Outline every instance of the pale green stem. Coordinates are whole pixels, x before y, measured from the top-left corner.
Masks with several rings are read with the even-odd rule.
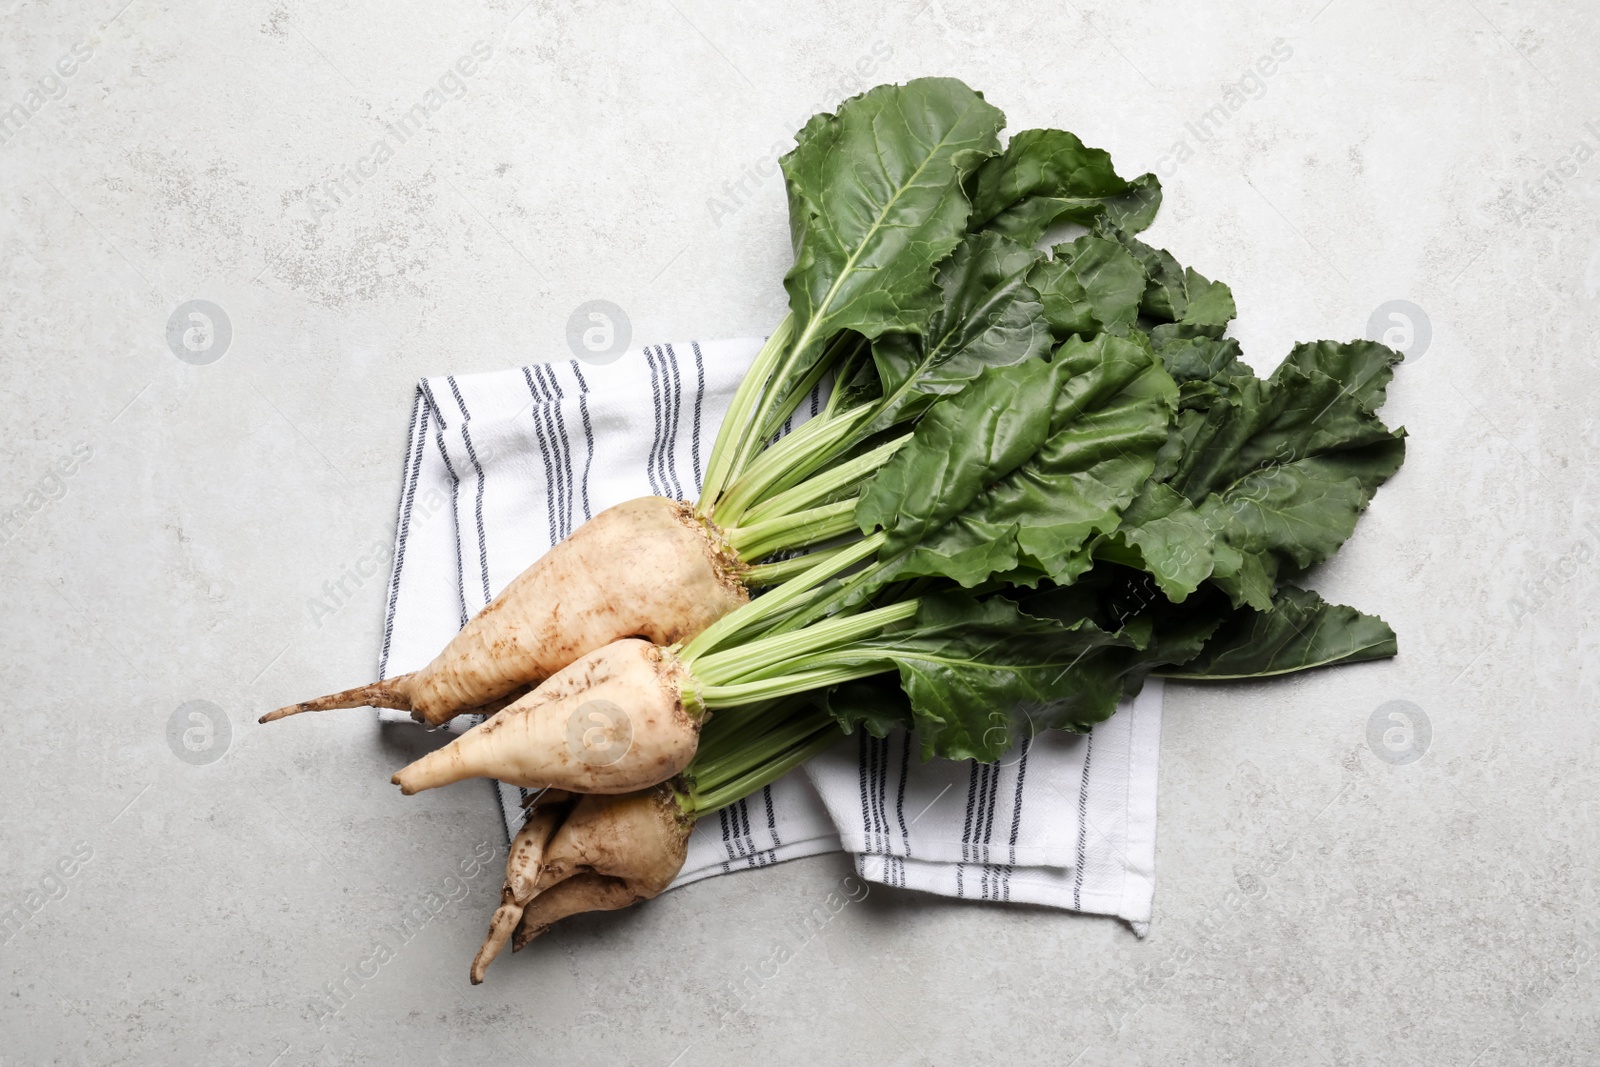
[[[893,624],[913,617],[920,606],[916,599],[858,614],[829,620],[794,632],[764,637],[723,652],[716,652],[688,661],[697,680],[707,687],[726,685],[786,661],[850,643]]]
[[[821,561],[832,556],[835,550],[809,552],[780,560],[748,566],[742,574],[742,580],[747,587],[752,589],[780,585],[790,580]]]
[[[744,513],[741,521],[752,524],[794,513],[815,505],[829,496],[850,486],[860,479],[874,472],[911,439],[912,435],[907,434],[819,475],[807,479],[793,488],[768,498],[752,507]]]
[[[884,541],[886,534],[878,533],[844,549],[826,554],[824,558],[810,560],[811,565],[798,576],[723,617],[686,644],[679,654],[680,659],[691,664],[734,636],[782,613],[800,602],[823,582],[872,554]],[[805,562],[809,557],[799,557]]]
[[[737,526],[743,521],[742,514],[787,474],[816,456],[825,460],[836,454],[837,445],[853,430],[857,418],[853,412],[831,420],[820,418],[812,419],[767,449],[750,463],[726,491],[715,509],[717,520],[722,526]]]
[[[754,561],[775,552],[812,544],[855,531],[857,527],[854,515],[856,500],[852,498],[743,528],[724,529],[723,533],[729,543],[743,560]]]
[[[787,391],[780,396],[774,384],[787,378],[793,367],[810,346],[820,340],[817,336],[818,321],[814,316],[790,346],[784,356],[775,363],[775,369],[763,385],[758,401],[747,415],[749,423],[740,430],[741,436],[731,469],[723,485],[735,481],[746,471],[766,442],[760,431],[769,421],[773,411],[791,395]]]
[[[836,589],[825,597],[809,604],[772,628],[770,634],[781,634],[804,628],[843,604],[851,594],[878,579],[878,575],[884,566],[882,562],[874,562],[842,581]],[[886,536],[882,530],[873,536]]]
[[[750,795],[837,743],[843,732],[833,727],[819,729],[815,735],[781,756],[763,763],[748,773],[703,795],[697,793],[693,799],[693,813],[697,818],[711,813]]]
[[[704,760],[698,751],[688,771],[697,787],[715,789],[722,783],[742,775],[752,767],[784,752],[816,732],[820,726],[833,724],[820,711],[814,710],[808,713],[786,719],[780,715],[768,714],[754,716],[764,729],[744,734],[737,743]],[[772,706],[770,702],[765,706],[769,712]]]
[[[839,353],[846,343],[847,335],[840,333],[830,342],[828,348],[798,384],[787,394],[779,408],[772,413],[767,424],[759,428],[760,440],[769,442],[779,430],[785,420],[789,418],[831,367],[838,363]]]
[[[743,453],[747,437],[753,430],[752,415],[760,403],[767,387],[784,355],[794,331],[794,318],[790,312],[764,344],[736,392],[721,426],[710,456],[700,499],[695,512],[702,517],[709,517],[721,492],[736,472],[736,462]]]
[[[700,693],[701,706],[712,708],[733,706],[760,700],[773,699],[831,686],[881,673],[893,669],[892,661],[885,660],[880,663],[855,665],[824,669],[753,682],[703,687]]]

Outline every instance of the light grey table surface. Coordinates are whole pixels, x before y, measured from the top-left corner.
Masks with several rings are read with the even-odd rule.
[[[0,548],[0,908],[24,911],[0,942],[0,1064],[1078,1064],[1580,1064],[1600,1060],[1596,862],[1596,445],[1600,13],[1591,5],[1474,0],[1184,4],[718,4],[688,0],[294,4],[0,2],[0,343],[5,408],[0,510],[13,517]],[[576,921],[468,987],[465,970],[498,895],[499,854],[381,967],[372,946],[480,846],[504,847],[486,785],[400,798],[387,776],[430,741],[351,712],[258,729],[260,711],[372,676],[384,583],[364,581],[332,615],[309,605],[392,528],[407,415],[416,378],[566,357],[567,318],[584,300],[613,300],[639,341],[763,334],[782,316],[787,213],[771,160],[806,116],[869,84],[927,74],[960,75],[1009,113],[1012,129],[1060,125],[1111,151],[1123,173],[1160,172],[1168,199],[1150,239],[1234,288],[1245,355],[1265,371],[1297,340],[1359,337],[1388,301],[1409,301],[1414,340],[1386,413],[1412,432],[1410,458],[1317,586],[1390,620],[1402,638],[1398,660],[1268,684],[1170,689],[1162,761],[1156,915],[1147,941],[1112,920],[874,890],[801,946],[792,925],[851,870],[839,855],[701,883],[626,915]],[[208,366],[180,360],[188,310],[168,346],[169,317],[197,298],[220,307],[232,336]],[[169,724],[190,700],[220,708],[209,751],[181,760]],[[376,163],[371,145],[415,105],[433,104],[426,127]],[[320,1019],[315,998],[339,981],[356,991],[338,1017]],[[796,950],[774,975],[748,982],[779,942]],[[1414,732],[1388,719],[1392,700],[1415,705]]]

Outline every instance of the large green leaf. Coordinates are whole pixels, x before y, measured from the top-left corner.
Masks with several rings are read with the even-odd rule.
[[[822,705],[849,735],[859,727],[872,736],[881,738],[897,727],[915,725],[911,702],[893,674],[880,674],[836,685],[822,695]]]
[[[921,332],[937,304],[934,267],[954,249],[965,231],[970,206],[962,184],[981,161],[999,151],[998,134],[1005,117],[959,80],[925,77],[900,86],[882,85],[845,102],[835,114],[818,114],[799,132],[796,148],[781,159],[788,192],[794,263],[784,280],[795,322],[794,356],[785,379],[767,387],[783,394],[811,369],[830,336],[848,328],[872,339],[888,331]]]
[[[1095,557],[1137,568],[1150,574],[1166,598],[1175,603],[1184,601],[1212,574],[1215,562],[1214,549],[1215,532],[1189,501],[1166,484],[1148,480],[1123,513],[1118,529],[1093,549]]]
[[[1153,471],[1157,452],[1165,441],[1176,388],[1145,346],[1101,334],[1088,341],[1076,338],[1063,345],[1049,364],[1035,362],[985,371],[970,387],[935,404],[919,424],[911,441],[866,484],[855,513],[862,530],[885,529],[889,540],[880,555],[888,577],[943,576],[970,587],[1000,573],[1027,582],[1016,570],[1068,583],[1090,565],[1089,545],[1096,536],[1116,528],[1121,513]]]
[[[1319,372],[1280,367],[1272,380],[1234,378],[1208,413],[1206,425],[1195,435],[1170,482],[1196,503],[1210,492],[1222,490],[1255,471],[1343,449],[1359,448],[1389,440],[1393,434],[1365,405],[1360,394],[1344,390],[1342,383]]]
[[[911,626],[863,643],[861,654],[881,656],[893,662],[907,695],[924,757],[995,760],[1020,738],[1047,729],[1084,730],[1112,715],[1123,694],[1123,677],[1132,666],[1127,657],[1106,654],[1130,646],[1128,637],[1104,632],[1086,619],[1067,624],[1026,614],[1009,600],[994,596],[981,601],[957,592],[924,596]]]
[[[1239,603],[1247,603],[1261,610],[1269,609],[1274,581],[1284,564],[1298,570],[1327,560],[1347,540],[1375,492],[1398,468],[1404,459],[1404,437],[1396,434],[1361,448],[1339,450],[1260,468],[1203,501],[1196,510],[1205,524],[1215,534],[1213,579]]]
[[[1241,351],[1237,340],[1220,336],[1220,327],[1181,323],[1165,323],[1154,327],[1149,333],[1152,350],[1161,358],[1169,373],[1181,385],[1190,382],[1213,382],[1236,375],[1253,375],[1251,371],[1241,360]]]
[[[1125,511],[1118,531],[1095,546],[1096,557],[1148,570],[1171,600],[1180,601],[1209,577],[1237,603],[1267,610],[1279,572],[1286,566],[1298,570],[1328,559],[1348,537],[1378,487],[1396,471],[1404,456],[1403,435],[1389,430],[1373,412],[1384,396],[1394,352],[1364,341],[1348,345],[1323,342],[1298,346],[1268,380],[1257,379],[1236,357],[1236,347],[1211,335],[1209,327],[1156,327],[1167,368],[1186,381],[1180,390],[1180,412],[1161,456],[1172,464],[1157,466],[1167,485],[1148,484]]]
[[[1107,218],[1099,221],[1096,228],[1100,235],[1119,241],[1137,258],[1145,269],[1148,281],[1141,307],[1142,312],[1154,321],[1220,327],[1225,326],[1237,313],[1230,289],[1224,283],[1211,281],[1191,268],[1184,268],[1167,250],[1155,248],[1132,236],[1130,231]]]
[[[1341,390],[1353,396],[1369,412],[1375,412],[1383,403],[1387,386],[1393,375],[1393,366],[1403,359],[1403,354],[1382,344],[1368,340],[1339,343],[1323,340],[1296,345],[1274,374],[1273,378],[1283,378],[1295,369],[1305,375],[1324,374],[1338,382]]]
[[[958,391],[986,367],[1008,365],[1044,355],[1051,345],[1051,334],[1042,318],[1039,294],[1029,282],[1030,271],[1044,256],[995,233],[970,234],[937,271],[941,300],[922,334],[884,334],[872,345],[883,395],[878,412],[865,430],[874,431],[913,418],[938,396]]]
[[[1062,374],[1059,364],[1031,362],[985,370],[969,387],[933,405],[918,424],[912,440],[866,483],[855,512],[863,533],[882,528],[888,533],[885,557],[899,556],[966,509],[988,485],[1012,472],[1035,455],[1049,438]]]
[[[1314,592],[1284,585],[1273,599],[1269,611],[1246,608],[1233,613],[1194,659],[1161,671],[1165,677],[1195,680],[1224,680],[1272,676],[1323,666],[1392,657],[1398,652],[1394,631],[1379,618],[1342,605],[1330,605]]]
[[[1177,427],[1184,449],[1169,484],[1195,505],[1195,513],[1212,536],[1213,578],[1237,603],[1267,609],[1278,572],[1287,564],[1298,570],[1328,559],[1347,538],[1378,487],[1396,471],[1404,456],[1403,434],[1390,431],[1373,411],[1382,400],[1396,354],[1366,341],[1348,345],[1320,342],[1298,346],[1267,381],[1233,371],[1213,377],[1217,395],[1208,410],[1184,412]],[[1131,545],[1141,537],[1125,529],[1122,539]],[[1166,521],[1175,513],[1191,521],[1181,508],[1159,516]],[[1146,562],[1161,565],[1163,557],[1147,553]],[[1142,548],[1162,548],[1152,536]]]
[[[1160,184],[1152,173],[1128,182],[1117,175],[1106,151],[1087,147],[1074,135],[1060,129],[1023,130],[1012,137],[1004,153],[981,165],[970,183],[973,201],[972,227],[997,231],[1029,246],[1039,240],[1050,226],[1066,221],[1087,225],[1103,218],[1131,234],[1149,226],[1161,202]]]
[[[1100,400],[1057,431],[1033,459],[985,491],[968,510],[927,539],[906,557],[900,573],[944,575],[970,586],[1002,568],[963,571],[961,557],[975,547],[1015,544],[1016,582],[1026,584],[1039,574],[1061,584],[1072,581],[1092,564],[1090,547],[1096,536],[1116,529],[1122,512],[1151,473],[1170,412],[1171,381],[1154,365],[1110,397]]]
[[[1126,328],[1135,322],[1147,281],[1145,271],[1137,259],[1118,242],[1086,234],[1071,243],[1056,247],[1053,260],[1042,261],[1035,267],[1031,279],[1042,297],[1044,318],[1059,339],[1075,333],[1087,335],[1099,332],[1126,333]]]

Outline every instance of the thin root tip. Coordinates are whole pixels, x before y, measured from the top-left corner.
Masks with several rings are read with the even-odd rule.
[[[492,963],[502,945],[487,942],[480,949],[475,957],[470,969],[469,977],[471,984],[475,986],[483,983],[488,966]]]
[[[470,972],[471,984],[482,984],[488,966],[496,959],[513,933],[523,913],[523,906],[507,900],[496,911],[491,921],[489,932],[473,961]]]
[[[385,707],[411,711],[409,688],[411,675],[403,675],[396,678],[381,681],[295,703],[268,713],[257,720],[262,723],[307,712],[360,707]]]

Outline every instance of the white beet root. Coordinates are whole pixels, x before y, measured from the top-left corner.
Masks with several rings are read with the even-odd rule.
[[[470,977],[472,984],[480,984],[489,965],[495,959],[519,924],[526,906],[535,896],[543,855],[550,838],[566,814],[566,803],[536,804],[510,846],[501,903],[492,918],[489,932],[471,966]]]
[[[410,711],[415,719],[437,725],[549,678],[582,656],[623,637],[636,636],[661,645],[683,642],[750,599],[739,576],[743,565],[715,529],[696,517],[687,503],[646,496],[602,511],[512,580],[427,666],[419,671],[281,708],[262,717],[267,722],[304,712],[363,706],[389,707]]]
[[[695,754],[702,715],[685,707],[681,688],[689,673],[670,650],[630,637],[591,652],[555,674],[539,688],[442,747],[399,771],[392,779],[407,795],[474,777],[487,777],[525,788],[555,788],[579,793],[620,794],[646,788],[681,773]]]
[[[644,899],[621,878],[584,872],[555,885],[532,901],[522,912],[513,943],[513,951],[519,951],[561,920],[578,913],[617,910],[628,907]]]
[[[683,867],[692,821],[681,812],[671,785],[661,784],[652,789],[623,796],[582,796],[545,848],[537,894],[525,908],[512,946],[518,950],[561,918],[584,911],[613,910],[659,896]]]

